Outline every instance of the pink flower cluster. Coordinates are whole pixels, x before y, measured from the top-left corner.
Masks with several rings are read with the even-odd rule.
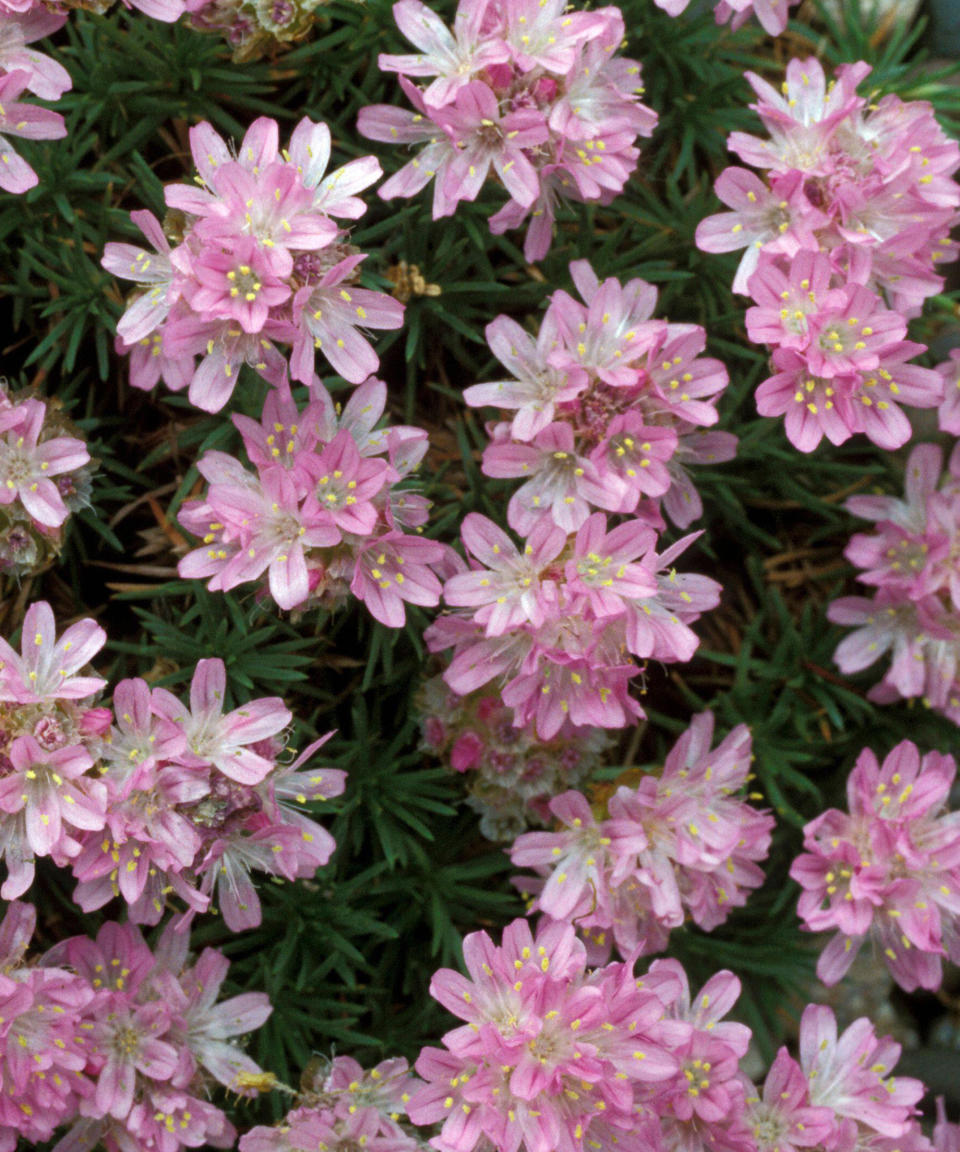
[[[520,547],[491,520],[470,512],[461,525],[462,540],[473,560],[472,568],[452,575],[443,586],[444,602],[461,611],[439,617],[424,633],[430,650],[455,649],[443,679],[459,695],[468,695],[497,678],[503,683],[500,698],[514,713],[514,726],[535,727],[538,738],[547,741],[581,726],[622,728],[645,714],[628,688],[641,669],[630,657],[671,662],[690,660],[699,642],[690,625],[719,601],[720,586],[709,577],[678,573],[672,564],[696,536],[687,537],[658,555],[656,532],[636,518],[609,530],[606,516],[600,512],[590,515],[572,538],[547,515],[539,519]]]
[[[634,141],[652,135],[658,115],[638,101],[643,91],[639,63],[616,54],[626,39],[621,11],[611,6],[588,11],[569,10],[566,0],[459,0],[452,31],[422,0],[398,0],[393,9],[397,26],[418,51],[415,55],[380,55],[380,69],[399,73],[400,84],[415,112],[381,104],[361,110],[357,128],[366,137],[393,144],[422,145],[416,156],[380,188],[382,198],[414,196],[434,179],[433,218],[452,215],[461,200],[474,201],[493,171],[510,196],[508,203],[489,220],[494,235],[530,221],[523,252],[529,261],[543,258],[551,244],[557,205],[564,200],[608,204],[622,191],[640,156]]]
[[[354,1152],[358,1148],[368,1148],[376,1152],[417,1152],[422,1146],[406,1121],[407,1103],[418,1081],[409,1072],[407,1061],[402,1058],[389,1059],[366,1071],[351,1057],[340,1056],[327,1063],[302,1083],[295,1107],[289,1111],[279,1125],[255,1127],[241,1138],[238,1152],[312,1152],[319,1148],[329,1152]]]
[[[531,825],[544,826],[551,822],[549,803],[554,796],[589,779],[604,762],[613,741],[603,730],[587,727],[569,729],[551,740],[540,740],[531,727],[514,727],[513,713],[496,692],[481,690],[464,697],[456,695],[438,675],[425,682],[420,696],[422,749],[442,759],[453,771],[464,775],[468,789],[467,804],[480,814],[480,833],[494,841],[511,841]]]
[[[861,432],[882,448],[895,449],[908,441],[912,429],[900,405],[936,408],[943,398],[943,384],[935,372],[909,363],[925,347],[905,339],[907,322],[944,283],[933,266],[957,255],[948,233],[959,218],[960,191],[952,177],[960,165],[960,147],[941,130],[929,104],[886,96],[872,105],[855,91],[870,70],[866,64],[841,65],[829,86],[818,60],[790,61],[781,94],[754,73],[746,74],[760,101],[753,106],[771,136],[766,140],[741,132],[732,132],[727,145],[746,163],[764,172],[764,178],[745,168],[727,168],[716,181],[716,194],[732,210],[706,218],[697,229],[697,245],[708,253],[746,249],[732,287],[751,296],[755,305],[746,313],[749,339],[772,347],[773,375],[758,388],[757,403],[761,415],[784,416],[787,435],[800,451],[811,452],[824,436],[836,445]]]
[[[722,24],[729,21],[733,30],[739,29],[753,14],[767,34],[773,36],[780,35],[787,27],[789,9],[797,4],[800,0],[716,0],[714,12],[717,24]],[[689,5],[690,0],[655,0],[655,4],[674,18],[683,13]]]
[[[104,924],[95,941],[81,936],[62,941],[36,962],[25,959],[37,916],[31,904],[12,903],[0,925],[0,1013],[0,1149],[13,1152],[19,1137],[31,1145],[51,1138],[57,1128],[67,1128],[56,1147],[63,1152],[86,1152],[98,1145],[110,1152],[176,1152],[185,1147],[231,1147],[237,1135],[222,1110],[207,1099],[214,1083],[246,1096],[261,1071],[234,1039],[261,1026],[272,1010],[266,994],[248,993],[217,1003],[229,964],[221,952],[207,948],[193,961],[188,954],[188,936],[165,930],[154,954],[133,925]]]
[[[0,1150],[14,1152],[20,1137],[31,1146],[49,1140],[58,1126],[77,1117],[79,1105],[91,1095],[91,1084],[83,1074],[88,1062],[87,1039],[80,1030],[94,1000],[94,988],[79,975],[47,961],[28,963],[25,955],[35,929],[36,911],[30,904],[13,903],[8,906],[0,926],[0,1015],[3,1021],[0,1027]]]
[[[87,502],[92,468],[85,442],[73,434],[76,430],[55,405],[27,393],[11,393],[0,378],[0,573],[21,577],[38,571],[60,551],[66,523],[71,513]]]
[[[345,778],[342,770],[299,771],[327,737],[315,742],[290,763],[284,759],[284,733],[293,717],[280,698],[256,699],[225,713],[226,673],[221,659],[200,660],[193,677],[189,709],[175,696],[140,679],[123,680],[115,687],[112,710],[93,706],[93,697],[106,686],[101,678],[79,674],[107,640],[104,632],[89,618],[69,627],[58,642],[51,607],[42,601],[27,609],[20,655],[0,639],[0,847],[9,872],[0,892],[5,899],[19,898],[32,884],[36,857],[50,857],[58,867],[70,867],[78,882],[74,900],[87,913],[120,896],[135,923],[158,924],[172,895],[184,901],[189,909],[178,925],[182,930],[196,912],[218,908],[230,930],[239,931],[260,923],[260,903],[249,872],[260,871],[289,880],[310,876],[331,857],[335,841],[309,814],[305,805],[341,794]]]
[[[760,1094],[738,1068],[750,1040],[749,1028],[724,1019],[740,995],[740,981],[730,972],[719,972],[694,996],[679,962],[659,959],[638,979],[631,961],[588,970],[585,948],[569,925],[549,922],[533,936],[524,920],[506,927],[499,947],[484,933],[470,934],[463,943],[468,977],[443,969],[433,977],[430,994],[465,1024],[444,1036],[445,1049],[424,1048],[415,1067],[426,1084],[413,1092],[407,1111],[416,1124],[441,1124],[440,1133],[429,1142],[440,1152],[469,1152],[489,1145],[497,1152],[579,1152],[583,1149],[671,1152],[787,1152],[819,1146],[833,1152],[854,1147],[893,1147],[892,1138],[913,1152],[930,1152],[914,1117],[923,1086],[919,1081],[890,1077],[900,1047],[888,1039],[878,1040],[868,1019],[859,1019],[839,1037],[831,1009],[810,1005],[802,1019],[799,1063],[781,1049]]]
[[[469,514],[462,525],[462,539],[471,559],[470,570],[454,574],[444,585],[445,603],[461,612],[439,619],[426,633],[431,650],[456,648],[445,679],[454,692],[466,696],[498,676],[506,682],[501,699],[514,710],[516,726],[535,724],[538,736],[546,741],[572,726],[621,727],[643,714],[628,685],[639,669],[633,660],[689,661],[699,642],[689,626],[719,601],[720,585],[704,576],[678,575],[672,564],[697,536],[690,535],[658,554],[657,531],[665,527],[658,502],[684,527],[702,508],[683,467],[688,460],[732,457],[735,437],[701,430],[717,421],[715,402],[728,380],[720,362],[700,357],[706,338],[702,328],[651,320],[657,291],[643,280],[600,282],[586,261],[577,261],[570,269],[585,304],[560,291],[554,294],[536,340],[507,317],[500,317],[486,330],[491,348],[515,378],[468,388],[464,397],[474,406],[495,405],[514,412],[513,420],[493,424],[481,468],[488,477],[523,479],[507,505],[507,524],[525,540],[520,547],[483,515]],[[610,527],[607,513],[630,517]]]
[[[371,377],[356,389],[341,411],[319,380],[314,381],[306,407],[300,410],[286,384],[271,391],[261,421],[233,416],[257,474],[250,473],[236,458],[220,451],[207,452],[197,467],[210,485],[202,498],[183,505],[179,521],[204,542],[179,563],[181,577],[208,579],[210,589],[225,591],[265,576],[271,598],[284,610],[321,605],[335,609],[352,593],[383,625],[400,628],[405,622],[405,604],[437,605],[442,588],[434,570],[445,570],[449,548],[418,535],[426,521],[430,502],[404,483],[420,463],[428,447],[427,432],[408,426],[379,427],[388,394],[384,383]]]
[[[703,327],[653,319],[658,289],[639,278],[623,284],[613,277],[601,282],[585,259],[570,264],[571,276],[583,302],[560,289],[553,294],[535,339],[508,316],[499,316],[485,329],[489,347],[510,375],[507,379],[467,387],[463,397],[472,407],[493,407],[512,412],[512,419],[488,426],[491,440],[483,455],[483,472],[490,477],[525,479],[510,501],[506,518],[513,529],[526,534],[543,515],[570,533],[579,530],[593,509],[637,516],[660,530],[664,527],[661,508],[678,527],[686,528],[703,513],[701,500],[687,470],[688,464],[728,462],[736,453],[736,436],[710,428],[718,422],[717,404],[729,381],[722,362],[702,356],[707,339]]]
[[[355,286],[364,256],[346,242],[346,232],[335,220],[357,220],[367,208],[357,194],[382,175],[374,157],[361,157],[326,175],[332,145],[328,126],[303,118],[294,130],[287,148],[280,152],[277,122],[263,117],[251,125],[235,153],[207,122],[191,128],[190,137],[198,184],[167,185],[168,233],[149,211],[130,214],[154,250],[116,243],[106,245],[102,265],[119,277],[144,285],[118,324],[118,351],[131,353],[131,384],[149,390],[161,379],[174,391],[187,387],[190,402],[207,411],[218,411],[228,402],[245,364],[277,387],[286,379],[287,361],[277,344],[291,346],[289,366],[295,380],[312,382],[316,349],[349,382],[360,383],[376,370],[379,360],[361,330],[400,328],[404,307],[388,295]]]
[[[683,984],[672,962],[662,962],[657,976],[637,980],[630,964],[615,963],[588,971],[586,951],[569,924],[550,923],[533,936],[526,921],[518,920],[505,928],[501,947],[482,931],[465,937],[464,956],[469,978],[445,969],[434,974],[430,994],[465,1024],[444,1035],[445,1049],[425,1048],[415,1065],[426,1084],[414,1093],[407,1110],[415,1123],[443,1125],[431,1144],[442,1152],[468,1152],[489,1142],[497,1152],[556,1152],[592,1147],[658,1147],[656,1115],[650,1105],[660,1092],[668,1092],[682,1076],[680,1050],[695,1028],[665,1023],[666,1008],[682,996]]]
[[[809,931],[837,931],[818,961],[818,977],[829,985],[842,979],[867,937],[876,942],[895,981],[908,991],[941,987],[943,954],[960,962],[960,813],[945,812],[956,771],[953,758],[932,751],[921,758],[916,746],[906,739],[887,756],[881,767],[871,749],[863,750],[847,782],[848,813],[830,809],[805,826],[804,851],[792,864],[791,875],[803,888],[798,911]]]
[[[875,589],[872,597],[843,597],[830,604],[827,617],[834,623],[856,627],[839,645],[833,658],[845,674],[857,673],[888,654],[892,660],[880,683],[870,690],[868,698],[882,704],[914,697],[960,724],[960,635],[957,613],[960,608],[960,587],[955,563],[960,536],[960,448],[953,448],[947,473],[941,478],[943,458],[939,445],[920,444],[913,449],[907,461],[905,498],[866,496],[849,497],[844,506],[854,514],[877,523],[875,533],[853,535],[844,555],[860,569],[859,580]]]
[[[597,817],[583,794],[571,790],[553,799],[548,807],[560,826],[557,831],[531,832],[517,837],[510,854],[515,866],[535,869],[540,879],[521,878],[516,881],[522,889],[538,894],[530,910],[576,925],[585,935],[592,959],[607,957],[613,944],[624,957],[663,951],[671,932],[688,918],[708,932],[725,921],[731,909],[745,904],[749,892],[764,881],[759,864],[768,854],[774,821],[770,815],[751,806],[739,794],[749,777],[752,744],[748,728],[740,724],[713,750],[714,716],[708,712],[698,715],[670,751],[660,773],[644,775],[636,787],[621,785],[606,803],[602,819]]]

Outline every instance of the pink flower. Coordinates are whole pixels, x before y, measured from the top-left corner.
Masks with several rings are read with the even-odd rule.
[[[708,217],[697,226],[696,243],[701,250],[712,253],[730,252],[746,248],[732,286],[732,291],[746,293],[762,253],[784,253],[791,258],[814,241],[814,230],[824,218],[803,194],[803,182],[798,173],[771,178],[770,188],[754,173],[742,168],[727,168],[717,179],[714,190],[719,199],[733,211]]]
[[[211,948],[206,948],[194,966],[178,974],[180,984],[187,991],[186,1002],[181,1009],[184,1041],[194,1060],[221,1084],[234,1091],[241,1091],[242,1074],[252,1075],[260,1071],[254,1061],[237,1048],[231,1039],[255,1031],[267,1020],[273,1010],[266,993],[248,992],[217,1003],[221,988],[229,968],[229,962],[223,954]]]
[[[585,259],[570,264],[570,271],[576,285],[586,303],[586,308],[563,292],[557,293],[554,302],[558,326],[565,338],[563,347],[552,358],[561,367],[580,366],[607,384],[614,386],[634,383],[634,370],[629,366],[649,351],[651,339],[664,327],[663,323],[648,324],[656,304],[657,290],[640,278],[623,285],[613,278],[600,282]]]
[[[52,477],[76,471],[91,460],[84,442],[74,437],[64,436],[40,440],[47,408],[43,401],[27,399],[19,405],[21,418],[16,427],[5,431],[0,422],[0,506],[9,505],[18,500],[31,518],[45,528],[58,528],[67,518],[69,511]]]
[[[604,13],[575,12],[569,15],[567,6],[560,0],[548,0],[543,5],[537,0],[508,0],[504,5],[505,24],[503,37],[516,64],[526,73],[538,67],[555,74],[567,73],[575,63],[577,46],[587,41],[604,35],[609,24]]]
[[[161,716],[183,727],[189,750],[188,761],[191,765],[210,764],[230,779],[245,785],[260,783],[271,769],[271,763],[249,747],[278,733],[290,723],[292,716],[279,698],[265,698],[254,701],[225,714],[226,670],[222,659],[212,658],[199,661],[191,683],[190,710],[185,716],[181,703],[165,691],[156,705]]]
[[[548,140],[548,129],[542,113],[533,107],[523,108],[501,115],[498,98],[486,84],[475,80],[461,89],[452,102],[443,108],[440,124],[453,139],[458,152],[445,171],[443,191],[446,208],[440,215],[452,215],[459,200],[475,200],[492,166],[514,200],[524,208],[534,202],[540,189],[536,172],[526,153]]]
[[[529,542],[521,553],[511,539],[486,518],[470,512],[461,524],[461,534],[466,548],[483,568],[453,575],[444,586],[444,599],[453,606],[475,608],[474,619],[485,627],[487,636],[498,636],[525,622],[538,626],[545,619],[540,597],[548,594],[546,587],[541,594],[540,575],[559,555],[566,541],[565,533],[547,521],[541,521],[531,534]]]
[[[472,77],[490,65],[503,63],[509,56],[508,46],[483,36],[482,24],[488,5],[484,0],[474,0],[459,7],[452,34],[435,13],[419,0],[401,0],[392,7],[398,29],[420,50],[421,54],[400,56],[381,53],[378,62],[381,70],[399,72],[406,76],[437,77],[423,92],[424,99],[431,107],[441,108],[453,101],[464,86],[471,82]]]
[[[444,546],[434,541],[405,535],[399,532],[388,532],[359,550],[350,590],[358,599],[362,600],[375,619],[389,627],[402,627],[405,621],[404,602],[427,607],[435,606],[439,603],[442,587],[433,569],[444,561]]]
[[[646,565],[636,561],[651,552],[656,542],[656,533],[638,521],[628,521],[607,532],[607,518],[601,513],[595,513],[586,520],[577,533],[572,558],[568,561],[566,571],[568,586],[574,595],[584,596],[596,618],[622,615],[631,601],[644,600],[657,592],[657,582],[655,576]]]
[[[192,308],[207,315],[236,320],[246,333],[255,333],[261,331],[272,309],[286,302],[291,297],[291,288],[274,274],[272,262],[265,256],[259,244],[252,237],[244,236],[236,240],[228,250],[204,252],[192,261],[193,284],[187,289],[186,296]]]
[[[360,335],[358,328],[396,329],[402,326],[404,306],[384,294],[363,289],[343,286],[364,257],[351,256],[336,264],[315,284],[300,288],[294,299],[294,312],[299,329],[294,342],[291,364],[294,378],[305,383],[312,382],[314,371],[314,348],[321,350],[335,370],[352,383],[360,383],[377,370],[378,359],[369,343]]]
[[[417,111],[413,112],[388,105],[376,105],[362,108],[358,116],[358,130],[368,138],[393,144],[426,144],[415,157],[385,181],[377,194],[384,200],[399,196],[408,197],[416,194],[434,180],[433,213],[436,219],[445,211],[446,205],[443,191],[447,169],[457,154],[453,140],[431,118],[432,114],[418,88],[401,74],[399,84]]]
[[[550,811],[566,830],[527,833],[517,838],[511,850],[511,860],[517,867],[531,867],[548,874],[543,888],[538,895],[536,906],[555,920],[571,921],[585,912],[591,912],[594,905],[603,906],[608,903],[607,891],[608,877],[616,869],[618,858],[610,849],[612,842],[604,823],[597,821],[586,800],[578,791],[568,791],[550,801]],[[646,845],[642,832],[637,845],[639,851]]]
[[[809,1086],[802,1070],[785,1048],[781,1048],[768,1072],[760,1096],[752,1086],[747,1098],[747,1121],[759,1152],[774,1152],[778,1148],[785,1152],[795,1152],[799,1149],[831,1144],[836,1124],[833,1111],[829,1108],[811,1106],[809,1102]]]
[[[98,677],[77,675],[106,643],[106,633],[92,619],[85,619],[67,628],[58,642],[53,612],[48,603],[41,601],[32,603],[24,617],[21,655],[17,655],[6,641],[0,638],[0,698],[26,704],[52,700],[82,700],[93,695],[105,686],[105,682]]]
[[[309,470],[315,483],[315,490],[307,499],[304,509],[305,515],[313,517],[325,513],[341,531],[367,536],[373,532],[378,518],[378,512],[372,501],[388,481],[389,467],[383,460],[362,457],[350,432],[345,430],[338,433],[320,454],[310,458]]]
[[[27,87],[34,94],[45,100],[57,100],[72,87],[72,81],[67,70],[55,60],[27,46],[33,41],[46,37],[59,30],[66,21],[65,15],[37,7],[30,9],[22,13],[4,15],[0,27],[0,71],[7,73],[23,72],[28,75]]]
[[[513,319],[501,315],[486,327],[486,337],[491,350],[514,378],[499,382],[473,385],[464,390],[464,400],[472,407],[488,406],[517,411],[511,427],[513,438],[523,442],[530,441],[553,421],[557,404],[575,399],[587,387],[588,375],[577,369],[560,369],[549,363],[549,352],[556,342],[557,334],[553,324],[545,321],[535,342]]]
[[[243,543],[228,550],[222,548],[202,549],[188,555],[180,564],[180,574],[186,576],[215,576],[210,585],[223,591],[268,573],[270,594],[281,608],[290,609],[300,604],[310,592],[305,550],[310,547],[328,547],[339,542],[341,534],[329,514],[315,505],[311,511],[298,497],[294,480],[276,469],[264,475],[262,485],[252,480],[232,458],[219,459],[220,453],[209,453],[200,464],[200,470],[211,482],[210,496],[217,513],[233,537]]]
[[[171,249],[160,223],[152,213],[145,211],[131,212],[131,219],[155,248],[152,253],[129,244],[112,243],[106,244],[101,264],[106,270],[121,278],[152,286],[132,302],[117,326],[118,337],[132,345],[150,336],[163,323],[178,294],[174,284],[176,273],[170,260]]]
[[[60,114],[20,102],[16,99],[28,88],[33,88],[37,82],[36,64],[27,71],[17,69],[0,76],[0,188],[10,193],[22,193],[39,184],[38,178],[29,164],[20,157],[9,142],[8,136],[30,139],[60,139],[66,136],[65,122]]]
[[[800,1039],[800,1064],[808,1082],[810,1103],[815,1107],[831,1108],[839,1121],[851,1120],[867,1132],[897,1139],[908,1134],[917,1103],[925,1091],[922,1082],[907,1077],[890,1075],[899,1057],[901,1047],[889,1038],[877,1039],[872,1024],[865,1018],[856,1019],[839,1037],[832,1009],[822,1005],[808,1005],[801,1018]]]
[[[508,509],[508,522],[518,532],[528,534],[539,520],[547,516],[560,528],[568,532],[576,531],[588,517],[592,506],[615,512],[623,500],[626,484],[615,476],[602,477],[591,461],[576,454],[573,432],[569,425],[559,421],[549,425],[536,435],[529,445],[493,443],[485,450],[482,465],[484,474],[494,478],[530,477],[511,497]]]
[[[52,855],[68,856],[76,853],[76,847],[65,832],[64,826],[96,832],[104,827],[106,791],[101,783],[86,775],[94,763],[88,752],[81,747],[73,746],[46,753],[32,737],[24,735],[15,739],[10,745],[7,754],[12,771],[0,781],[0,809],[8,815],[21,813],[26,842],[21,851],[43,856]],[[7,843],[8,856],[16,850]]]

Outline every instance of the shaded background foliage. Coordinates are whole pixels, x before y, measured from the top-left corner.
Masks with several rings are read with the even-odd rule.
[[[0,326],[7,379],[57,395],[86,433],[100,462],[92,506],[77,518],[59,566],[0,595],[0,629],[14,634],[29,600],[49,597],[62,619],[94,614],[112,638],[98,670],[183,688],[197,659],[215,653],[225,659],[235,694],[282,694],[297,714],[297,743],[337,728],[324,754],[350,774],[346,794],[328,807],[339,850],[309,884],[264,884],[264,921],[258,930],[232,937],[213,917],[199,920],[194,942],[218,944],[231,958],[234,985],[268,991],[276,1012],[254,1041],[253,1055],[290,1083],[316,1051],[350,1052],[363,1060],[416,1051],[447,1028],[447,1019],[425,992],[435,967],[457,964],[464,931],[497,927],[524,910],[503,851],[478,837],[476,817],[462,805],[462,782],[419,752],[415,697],[429,661],[421,637],[428,616],[413,609],[402,632],[385,629],[356,608],[291,620],[268,610],[243,589],[223,597],[175,577],[176,556],[186,543],[175,522],[177,507],[199,484],[194,463],[206,448],[236,449],[240,440],[226,417],[200,414],[177,395],[133,392],[111,343],[123,291],[98,265],[105,241],[137,238],[126,213],[141,206],[163,215],[162,184],[191,176],[187,129],[202,118],[235,137],[259,114],[277,118],[286,134],[303,114],[330,124],[337,162],[375,150],[389,173],[405,158],[357,137],[356,114],[365,103],[401,101],[395,79],[376,68],[379,51],[404,51],[386,0],[335,0],[320,12],[314,38],[273,59],[235,66],[219,40],[126,13],[74,13],[52,49],[73,75],[75,89],[59,103],[70,128],[66,141],[22,146],[41,181],[26,197],[0,197]],[[736,462],[696,473],[707,509],[685,566],[723,580],[724,602],[699,625],[702,649],[689,666],[648,666],[643,687],[651,722],[624,734],[598,788],[630,766],[655,765],[695,710],[715,708],[721,732],[744,720],[754,732],[756,787],[780,817],[767,883],[721,930],[675,932],[670,949],[688,965],[693,983],[725,965],[745,979],[739,1012],[767,1057],[779,1043],[812,975],[815,947],[798,929],[788,871],[804,821],[841,798],[847,772],[865,743],[883,754],[906,734],[923,746],[950,750],[956,729],[918,707],[875,708],[864,697],[872,678],[845,680],[830,660],[840,632],[825,622],[825,602],[854,585],[841,551],[855,523],[841,505],[852,491],[900,491],[904,453],[885,454],[856,441],[803,458],[787,444],[780,423],[757,418],[752,398],[765,358],[745,341],[742,302],[728,291],[736,259],[705,256],[692,245],[696,224],[717,208],[711,181],[724,164],[727,132],[755,127],[744,69],[774,73],[793,55],[820,54],[828,64],[865,59],[875,66],[869,86],[933,102],[948,132],[960,126],[960,91],[950,86],[950,70],[924,65],[923,26],[876,28],[850,0],[841,19],[807,8],[775,45],[753,23],[735,34],[716,28],[709,13],[670,20],[648,0],[623,0],[631,54],[642,60],[649,104],[661,117],[628,190],[609,208],[567,209],[549,258],[529,267],[514,235],[492,237],[485,223],[498,201],[490,189],[448,221],[431,222],[428,197],[372,205],[354,231],[369,286],[390,289],[403,261],[440,291],[409,298],[405,327],[377,344],[395,418],[427,427],[433,444],[420,478],[435,506],[430,532],[450,541],[467,510],[501,519],[509,486],[480,477],[482,423],[461,401],[462,388],[496,372],[482,329],[500,311],[533,323],[551,291],[569,286],[568,261],[587,256],[600,276],[643,277],[660,287],[660,315],[706,326],[710,352],[727,362],[732,383],[720,406],[722,425],[742,438]],[[35,893],[47,939],[96,926],[72,906],[64,876],[43,867]],[[928,342],[947,338],[958,314],[955,293],[933,299],[913,335]],[[230,409],[258,416],[267,386],[246,369]],[[449,17],[453,2],[431,4]]]

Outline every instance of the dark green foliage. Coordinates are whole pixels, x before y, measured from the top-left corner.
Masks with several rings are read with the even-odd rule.
[[[219,944],[231,956],[236,987],[266,989],[275,1005],[274,1017],[254,1042],[254,1055],[290,1083],[314,1051],[336,1049],[372,1060],[395,1051],[412,1056],[449,1024],[425,991],[436,966],[457,963],[463,932],[500,925],[523,911],[501,849],[480,839],[458,780],[420,754],[413,700],[426,668],[422,612],[395,634],[355,609],[290,621],[256,601],[249,589],[225,597],[175,579],[176,509],[199,481],[194,462],[206,448],[234,448],[239,440],[226,417],[198,414],[180,397],[132,393],[111,342],[122,291],[98,265],[104,242],[135,237],[127,212],[141,206],[163,214],[162,184],[189,177],[187,127],[206,117],[222,132],[239,135],[256,115],[273,115],[287,132],[303,114],[329,122],[340,161],[375,150],[389,173],[404,157],[357,137],[356,112],[367,103],[401,100],[396,81],[376,68],[378,51],[404,51],[386,0],[334,0],[320,15],[314,39],[273,60],[234,66],[219,41],[119,10],[104,18],[75,12],[54,49],[73,74],[76,88],[60,105],[70,125],[67,140],[24,147],[42,182],[25,197],[0,196],[0,310],[13,334],[3,368],[60,396],[86,431],[101,462],[93,508],[78,518],[61,568],[33,584],[31,598],[49,596],[61,613],[95,612],[111,633],[112,674],[145,674],[180,691],[198,658],[216,653],[227,661],[233,693],[282,694],[297,714],[296,744],[336,728],[323,758],[350,773],[346,794],[329,805],[328,820],[340,849],[312,884],[263,884],[263,927],[233,938],[213,919],[198,920],[196,942]],[[907,733],[922,744],[947,749],[955,729],[918,708],[876,708],[865,699],[870,673],[851,683],[839,675],[830,658],[841,633],[824,621],[827,600],[854,586],[841,551],[854,526],[841,501],[852,490],[900,491],[902,459],[858,443],[803,458],[786,441],[779,422],[758,419],[752,398],[765,361],[745,340],[742,302],[728,291],[736,259],[703,255],[692,246],[696,223],[717,209],[711,182],[725,164],[726,133],[755,126],[743,70],[775,71],[788,56],[750,24],[736,34],[717,30],[710,15],[670,20],[647,0],[624,0],[631,54],[643,60],[648,102],[662,117],[629,190],[609,208],[566,210],[553,251],[533,270],[523,261],[520,236],[492,237],[485,222],[500,201],[490,189],[449,221],[431,222],[428,197],[372,205],[354,232],[371,286],[390,287],[385,273],[403,259],[442,291],[410,300],[404,328],[378,344],[395,417],[427,426],[435,446],[421,476],[435,506],[431,532],[452,541],[464,512],[475,509],[501,519],[509,485],[481,481],[482,419],[462,406],[461,389],[495,371],[482,329],[501,310],[535,323],[548,294],[569,284],[568,262],[586,255],[601,276],[644,277],[661,287],[660,316],[704,324],[733,381],[721,407],[722,425],[742,437],[738,461],[697,474],[706,507],[703,536],[684,563],[724,581],[724,605],[701,625],[702,650],[691,665],[648,670],[649,726],[624,738],[609,778],[629,763],[656,764],[695,710],[714,707],[721,732],[744,720],[754,731],[757,788],[781,822],[765,888],[719,932],[676,933],[674,948],[698,977],[726,964],[746,979],[741,1011],[767,1053],[777,1046],[790,1007],[801,1002],[814,957],[794,918],[795,890],[785,878],[804,822],[841,797],[846,772],[865,743],[883,753]],[[922,25],[878,39],[851,2],[845,20],[791,25],[789,53],[873,62],[876,88],[933,101],[948,129],[960,125],[960,93],[946,73],[921,69]],[[935,300],[915,335],[929,341],[956,320],[955,298]],[[71,916],[64,878],[44,869],[40,899]],[[258,413],[265,386],[245,376],[231,410]]]

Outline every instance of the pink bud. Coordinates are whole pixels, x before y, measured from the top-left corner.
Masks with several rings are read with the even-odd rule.
[[[451,752],[451,763],[454,769],[461,773],[478,766],[483,752],[483,743],[477,734],[471,731],[467,731],[458,739]]]
[[[79,727],[80,733],[85,736],[105,736],[109,731],[113,716],[110,708],[100,707],[86,710],[81,717]]]
[[[438,749],[443,746],[447,738],[447,733],[445,725],[435,717],[429,717],[426,721],[424,731],[424,735],[427,743],[431,748]]]

